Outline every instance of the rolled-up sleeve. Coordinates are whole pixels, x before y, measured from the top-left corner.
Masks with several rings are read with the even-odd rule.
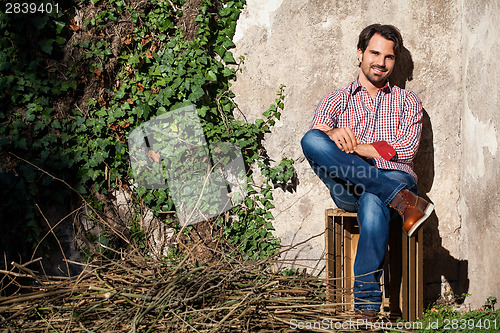
[[[417,152],[420,140],[422,125],[423,112],[422,111],[422,104],[419,98],[412,91],[406,91],[406,95],[404,99],[404,104],[398,129],[394,140],[388,141],[388,144],[394,148],[396,152],[396,156],[391,160],[396,162],[411,163]]]

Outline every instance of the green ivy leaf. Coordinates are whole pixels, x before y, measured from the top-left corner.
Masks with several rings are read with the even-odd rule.
[[[232,53],[228,51],[224,53],[223,61],[227,64],[236,64],[236,62],[234,58]]]
[[[58,21],[54,21],[54,22],[56,26],[56,34],[60,34],[62,30],[65,26],[66,24],[64,22]]]
[[[192,92],[190,95],[188,99],[194,102],[195,102],[205,94],[204,90],[200,87],[199,86],[195,86],[192,88]]]
[[[48,53],[46,54],[51,54],[53,49],[53,44],[55,41],[55,39],[45,39],[40,41],[39,40],[38,44],[43,52]]]
[[[209,80],[213,81],[217,81],[217,77],[215,73],[211,70],[210,69],[207,73],[207,75],[206,75]]]

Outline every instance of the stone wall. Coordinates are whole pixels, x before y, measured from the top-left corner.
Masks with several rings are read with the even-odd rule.
[[[275,229],[285,247],[313,238],[288,253],[285,259],[297,266],[309,267],[311,273],[320,274],[324,264],[320,259],[324,251],[324,236],[314,237],[324,231],[324,209],[333,205],[325,187],[311,171],[301,152],[300,139],[307,130],[316,105],[322,97],[334,89],[343,87],[356,78],[358,72],[356,52],[357,37],[362,28],[371,23],[386,23],[396,25],[403,34],[407,55],[394,80],[420,97],[425,109],[424,127],[420,149],[416,161],[416,171],[419,176],[419,193],[435,202],[436,210],[424,227],[424,261],[425,299],[429,304],[439,296],[442,274],[457,294],[468,292],[472,295],[465,301],[473,307],[480,307],[489,295],[500,297],[499,275],[500,229],[497,225],[500,208],[495,205],[500,196],[497,187],[500,181],[496,156],[498,145],[500,119],[499,84],[500,69],[495,59],[499,53],[500,7],[498,1],[446,0],[418,1],[402,0],[371,1],[281,0],[248,0],[237,27],[235,56],[245,55],[245,62],[232,90],[237,94],[236,101],[248,120],[256,119],[273,101],[279,85],[286,84],[285,108],[281,120],[265,140],[266,149],[274,162],[278,163],[282,156],[293,157],[298,174],[298,184],[294,191],[275,190]]]

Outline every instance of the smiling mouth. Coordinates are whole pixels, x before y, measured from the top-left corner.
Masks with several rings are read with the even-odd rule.
[[[373,66],[372,67],[372,68],[376,74],[382,74],[387,71],[387,69],[383,67]]]

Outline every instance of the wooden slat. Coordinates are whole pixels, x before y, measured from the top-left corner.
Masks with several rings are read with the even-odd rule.
[[[408,292],[408,315],[409,321],[416,321],[416,280],[417,276],[416,267],[416,244],[415,237],[413,237],[408,239],[408,249],[409,247],[408,256],[409,256],[408,271],[409,287]]]
[[[404,319],[409,318],[408,299],[408,289],[409,285],[408,280],[408,238],[406,234],[402,232],[402,259],[403,263],[402,268],[402,277],[401,300],[401,308]]]
[[[335,208],[336,209],[331,209],[332,213],[332,216],[351,217],[357,217],[357,213],[352,212],[348,212],[341,209]]]
[[[416,296],[417,294],[416,301],[417,301],[416,310],[417,311],[416,316],[418,318],[422,318],[424,309],[423,302],[423,228],[420,228],[417,234],[417,280],[416,289],[417,287]]]
[[[348,306],[348,310],[353,310],[354,299],[353,295],[354,277],[354,261],[356,252],[357,242],[359,235],[356,235],[354,225],[356,222],[355,218],[351,216],[349,217],[342,216],[341,218],[343,222],[344,230],[344,263],[346,298],[346,303],[351,304]]]
[[[333,217],[330,215],[333,213],[333,209],[328,209],[325,215],[325,239],[326,261],[326,276],[327,280],[326,287],[326,297],[327,301],[331,302],[335,302],[335,294],[334,296],[335,288],[332,278],[335,278],[335,272],[334,268],[335,258],[335,252],[333,234]]]
[[[338,217],[334,215],[332,219],[333,219],[335,250],[335,275],[337,279],[335,281],[335,285],[336,299],[337,303],[344,303],[343,279],[342,264],[343,259],[342,248],[342,230],[338,221]]]

